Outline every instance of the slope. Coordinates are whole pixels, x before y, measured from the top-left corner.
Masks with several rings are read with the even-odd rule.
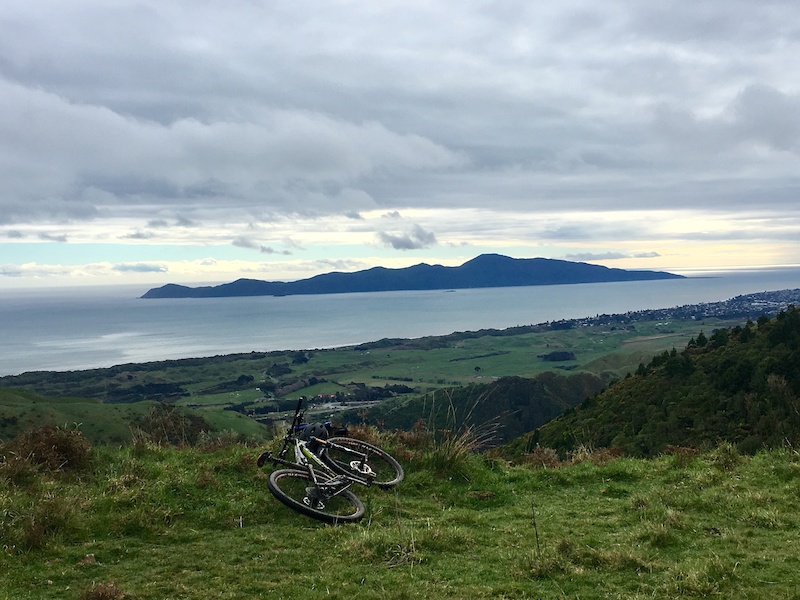
[[[460,387],[448,388],[413,398],[386,401],[373,407],[345,413],[342,418],[347,423],[365,422],[393,429],[411,429],[419,419],[425,419],[440,429],[455,431],[465,428],[492,424],[494,441],[502,443],[533,430],[603,389],[606,383],[600,378],[587,373],[564,375],[552,372],[544,372],[532,378],[503,377],[491,383],[481,383]]]
[[[743,452],[753,452],[763,447],[779,447],[785,444],[800,446],[800,310],[792,306],[772,319],[761,317],[758,322],[716,331],[707,338],[703,333],[692,340],[683,352],[666,352],[654,358],[648,366],[640,365],[637,373],[613,385],[609,389],[510,445],[509,452],[519,454],[540,445],[567,452],[581,445],[592,447],[617,447],[633,456],[653,456],[672,446],[710,447],[724,440],[734,444]]]

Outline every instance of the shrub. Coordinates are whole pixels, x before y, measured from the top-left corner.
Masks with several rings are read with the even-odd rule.
[[[742,456],[734,445],[728,442],[724,442],[711,452],[710,457],[711,463],[719,470],[727,472],[733,471],[743,460]]]
[[[424,450],[432,447],[434,438],[433,434],[428,427],[424,419],[418,419],[409,431],[398,430],[396,434],[398,441],[406,447],[418,450]]]
[[[20,460],[52,472],[69,470],[75,472],[88,469],[91,465],[92,453],[92,448],[90,443],[79,430],[47,426],[24,431],[3,448],[3,471],[10,473],[21,473],[25,469]]]
[[[561,466],[561,462],[556,451],[554,449],[537,445],[532,451],[523,455],[524,464],[537,468],[557,468]]]
[[[212,428],[203,417],[182,411],[171,405],[163,404],[156,404],[147,416],[135,425],[148,436],[151,441],[157,444],[163,444],[179,446],[195,445],[198,441],[202,432],[207,432]]]
[[[573,464],[578,464],[584,462],[589,462],[597,466],[603,466],[616,459],[621,457],[624,453],[621,449],[616,447],[604,448],[594,448],[584,445],[580,445],[576,450],[571,453],[570,459]]]
[[[682,446],[668,445],[665,452],[668,455],[672,456],[674,465],[678,468],[684,468],[690,464],[695,459],[699,456],[700,452],[699,450],[695,448]]]
[[[127,593],[120,589],[115,581],[96,583],[84,591],[80,596],[80,600],[134,600],[134,596]]]

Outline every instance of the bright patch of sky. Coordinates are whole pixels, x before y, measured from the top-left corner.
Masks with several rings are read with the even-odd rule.
[[[680,270],[800,264],[800,85],[795,62],[800,53],[800,4],[790,0],[647,3],[576,0],[485,2],[369,2],[241,3],[231,6],[175,0],[158,2],[79,0],[68,3],[7,1],[0,22],[0,287],[131,281],[154,284],[229,281],[240,277],[291,280],[333,270],[407,266],[422,262],[455,265],[487,252],[585,261],[622,268]]]

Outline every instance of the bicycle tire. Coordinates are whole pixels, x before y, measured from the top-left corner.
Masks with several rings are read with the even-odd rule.
[[[375,476],[373,484],[383,489],[387,489],[401,482],[404,478],[404,469],[395,458],[385,451],[378,447],[358,439],[343,437],[333,437],[326,440],[330,443],[350,448],[368,456],[366,463],[362,468],[361,462],[355,460],[346,451],[340,450],[331,445],[327,445],[324,452],[320,455],[323,460],[333,471],[345,475],[353,475],[363,477],[371,471]]]
[[[268,481],[268,487],[271,493],[283,504],[309,517],[334,525],[350,522],[357,522],[364,516],[365,508],[361,500],[354,494],[348,490],[343,491],[336,495],[322,500],[315,500],[309,497],[309,491],[316,489],[310,476],[307,472],[293,469],[282,469],[271,472]]]

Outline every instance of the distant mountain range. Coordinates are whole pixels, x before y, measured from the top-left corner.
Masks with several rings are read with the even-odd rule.
[[[684,278],[679,275],[658,271],[629,271],[584,263],[542,258],[518,259],[496,254],[483,254],[457,267],[423,264],[397,269],[378,267],[351,273],[333,272],[291,282],[273,282],[250,279],[240,279],[233,282],[214,286],[192,287],[170,284],[148,290],[141,298],[192,298],[258,296],[274,296],[412,290],[462,289],[629,281],[672,279]]]

